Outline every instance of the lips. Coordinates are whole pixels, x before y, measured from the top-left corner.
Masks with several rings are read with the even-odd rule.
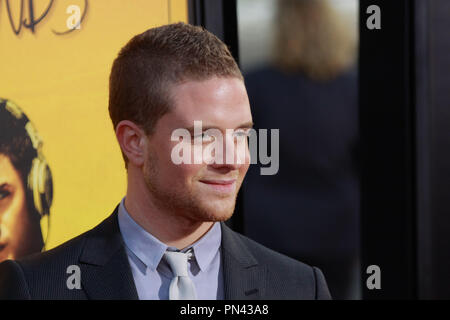
[[[201,180],[199,181],[208,184],[225,185],[233,184],[236,180],[237,179],[233,179],[229,180]]]
[[[203,180],[200,180],[200,182],[211,188],[213,190],[223,193],[229,193],[233,191],[234,192],[236,179],[227,180],[211,179],[205,180],[207,179]]]

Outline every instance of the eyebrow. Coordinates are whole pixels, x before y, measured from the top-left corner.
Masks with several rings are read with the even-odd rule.
[[[245,122],[247,123],[242,124],[238,127],[237,128],[237,129],[242,128],[253,128],[254,124],[251,120],[250,122]]]
[[[238,129],[249,128],[253,128],[254,124],[252,121],[241,124],[237,127],[235,128]],[[218,129],[218,127],[213,125],[202,125],[202,130],[205,131],[209,129]],[[188,131],[193,132],[194,130],[194,126],[193,126],[186,128]]]

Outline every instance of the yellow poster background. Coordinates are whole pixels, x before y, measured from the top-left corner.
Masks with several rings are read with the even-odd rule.
[[[46,17],[35,26],[35,32],[23,27],[18,35],[14,34],[6,10],[6,1],[0,0],[0,97],[11,100],[21,107],[35,126],[44,143],[43,152],[52,171],[54,191],[53,202],[50,213],[50,225],[46,249],[50,249],[96,225],[109,215],[125,194],[126,186],[126,172],[108,113],[108,81],[111,65],[119,50],[132,36],[152,27],[178,21],[187,21],[187,0],[89,0],[87,12],[80,29],[65,35],[55,35],[52,31],[68,31],[67,22],[72,13],[65,12],[70,5],[78,5],[83,13],[86,0],[55,0]],[[20,1],[12,0],[10,6],[16,29],[19,25]],[[35,0],[34,5],[35,16],[39,16],[49,4],[49,0]],[[29,17],[28,0],[24,6],[24,20]]]

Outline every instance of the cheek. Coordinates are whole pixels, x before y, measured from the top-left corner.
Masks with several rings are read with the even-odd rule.
[[[16,192],[13,196],[9,205],[5,209],[2,215],[3,216],[1,224],[2,234],[1,238],[6,239],[12,244],[22,241],[25,236],[25,231],[29,223],[24,194],[20,192]]]
[[[174,146],[175,148],[176,143],[172,143],[169,148],[165,148],[161,151],[163,156],[160,159],[160,166],[164,167],[167,174],[171,176],[176,180],[191,180],[200,175],[199,174],[205,166],[204,164],[193,164],[194,154],[194,149],[191,145],[190,152],[189,157],[191,160],[191,164],[183,162],[179,164],[175,164],[172,158],[172,153]]]
[[[157,166],[156,170],[160,183],[164,184],[172,188],[177,188],[192,187],[194,181],[201,177],[201,173],[207,165],[203,164],[188,164],[183,162],[179,164],[175,164],[172,158],[172,152],[175,146],[179,144],[179,142],[172,142],[168,144],[160,144],[158,150],[154,149],[157,155]],[[191,146],[191,154],[189,154],[190,158],[194,159],[194,148]]]
[[[241,166],[240,169],[240,173],[242,177],[242,179],[244,178],[248,170],[250,165],[249,162],[247,162]]]
[[[178,168],[177,173],[180,177],[180,179],[182,179],[188,183],[189,184],[191,184],[201,177],[201,173],[203,169],[203,165],[186,164],[182,164],[177,166]]]
[[[202,170],[202,165],[182,164],[176,165],[171,162],[166,163],[161,163],[164,169],[163,169],[158,173],[160,176],[160,180],[172,187],[180,186],[181,188],[186,187],[191,187],[194,182],[199,177]]]

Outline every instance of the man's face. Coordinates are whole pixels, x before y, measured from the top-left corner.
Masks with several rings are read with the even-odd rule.
[[[9,158],[0,153],[0,261],[7,259],[16,259],[35,252],[40,252],[42,245],[42,238],[40,232],[40,227],[39,220],[33,221],[28,213],[25,194],[25,189],[19,174],[12,164]]]
[[[234,210],[237,194],[250,163],[247,141],[245,138],[245,154],[239,153],[234,135],[226,134],[226,129],[232,129],[234,134],[248,132],[252,123],[252,117],[248,98],[243,81],[236,78],[220,78],[214,77],[204,81],[189,81],[173,86],[171,90],[173,102],[173,108],[158,121],[154,133],[149,137],[146,160],[144,166],[144,176],[150,192],[157,205],[167,208],[171,214],[182,216],[191,221],[223,221],[230,218]],[[194,139],[194,121],[202,121],[203,133],[208,128],[219,129],[223,136],[223,164],[213,163],[207,164],[204,158],[201,164],[174,164],[171,158],[172,150],[180,141],[171,141],[172,132],[177,129],[182,128],[188,129]],[[234,153],[234,161],[227,163],[225,156],[232,148]],[[185,143],[190,143],[192,147],[192,160],[194,151],[193,139]],[[240,165],[236,160],[241,157]],[[207,143],[202,143],[204,149]],[[229,145],[225,146],[228,139]]]

